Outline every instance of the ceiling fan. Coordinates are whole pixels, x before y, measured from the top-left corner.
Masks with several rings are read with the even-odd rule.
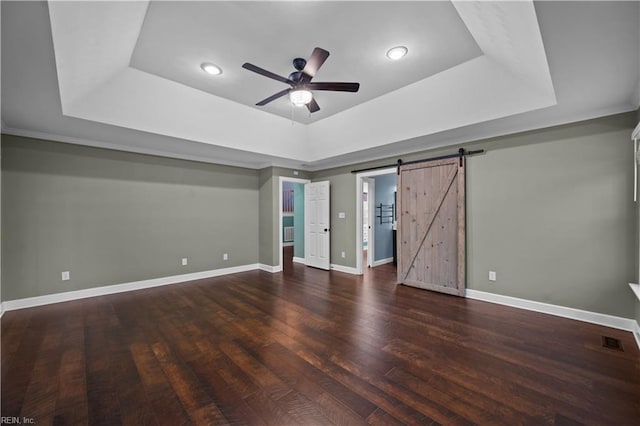
[[[311,82],[318,70],[323,64],[329,56],[329,52],[316,46],[308,60],[301,58],[294,58],[293,63],[295,70],[286,78],[249,63],[245,63],[241,66],[246,69],[267,77],[281,82],[292,86],[264,99],[256,104],[258,106],[263,106],[283,96],[288,95],[292,103],[297,106],[301,106],[305,105],[311,113],[318,111],[320,107],[313,97],[312,90],[352,92],[357,92],[359,89],[359,83],[334,82]]]

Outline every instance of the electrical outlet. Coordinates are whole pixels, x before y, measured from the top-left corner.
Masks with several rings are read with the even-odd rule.
[[[229,254],[225,253],[223,255],[223,260],[226,261],[228,260],[228,255]]]
[[[346,216],[345,212],[339,212],[338,214],[338,218],[340,219],[344,219]]]
[[[70,280],[70,271],[63,271],[61,275],[62,277],[62,281]]]
[[[496,279],[496,272],[494,271],[489,271],[489,281],[496,281],[497,277]]]
[[[341,253],[341,257],[344,258],[346,258],[346,254],[345,251],[342,251]]]
[[[188,263],[188,259],[186,258],[182,258],[182,266],[186,266]]]

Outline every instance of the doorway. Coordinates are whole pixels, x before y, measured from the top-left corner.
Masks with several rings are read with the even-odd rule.
[[[304,185],[311,181],[307,179],[303,179],[286,177],[281,176],[279,179],[279,198],[278,196],[279,224],[279,259],[278,270],[282,270],[285,266],[294,263],[304,263],[304,252],[305,248],[304,233]]]
[[[365,265],[373,267],[393,262],[393,234],[396,222],[395,199],[395,194],[397,187],[397,180],[396,167],[358,173],[356,177],[356,187],[358,196],[356,206],[356,269],[358,274],[363,274]],[[367,216],[368,223],[367,234],[367,258],[364,257],[365,225],[365,216]],[[367,205],[365,208],[364,197],[364,190],[367,186]]]
[[[363,242],[362,247],[363,251],[366,255],[362,254],[366,260],[366,267],[370,267],[372,264],[372,251],[369,247],[373,248],[374,246],[373,236],[371,230],[371,219],[373,216],[372,210],[375,200],[371,199],[375,192],[373,187],[375,182],[372,179],[366,178],[363,180],[362,203],[362,228]]]

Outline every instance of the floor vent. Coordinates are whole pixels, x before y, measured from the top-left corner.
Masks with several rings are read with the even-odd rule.
[[[612,349],[623,351],[624,350],[621,343],[619,339],[611,337],[606,336],[602,336],[602,346],[607,348]]]

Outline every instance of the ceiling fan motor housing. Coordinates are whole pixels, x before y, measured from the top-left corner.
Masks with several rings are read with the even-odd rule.
[[[296,58],[292,61],[295,69],[299,71],[302,71],[306,65],[307,61],[305,59],[301,58]]]
[[[302,77],[303,74],[302,71],[294,71],[296,72],[292,72],[288,77],[288,79],[296,83],[300,81]]]

